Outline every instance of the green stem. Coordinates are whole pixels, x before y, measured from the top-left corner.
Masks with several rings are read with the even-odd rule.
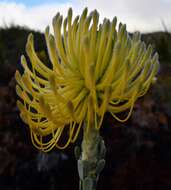
[[[96,130],[95,127],[90,127],[89,130],[86,130],[86,126],[84,126],[83,140],[82,143],[81,150],[77,147],[76,146],[75,153],[78,160],[78,169],[80,180],[80,190],[95,190],[100,173],[104,167],[105,163],[105,159],[104,161],[106,150],[103,139],[102,138],[99,133],[99,130]]]

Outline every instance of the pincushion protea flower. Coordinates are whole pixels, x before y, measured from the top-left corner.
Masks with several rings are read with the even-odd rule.
[[[72,22],[72,9],[69,9],[68,15],[65,19],[58,13],[53,20],[53,24],[54,34],[50,34],[48,26],[46,29],[45,36],[49,57],[52,64],[50,68],[37,57],[34,47],[33,34],[29,35],[26,47],[26,51],[31,64],[28,64],[24,56],[21,57],[21,63],[25,72],[21,75],[17,70],[16,75],[17,84],[16,89],[18,96],[22,99],[17,102],[20,111],[20,115],[24,122],[30,126],[31,136],[34,145],[43,151],[49,151],[55,146],[59,148],[64,148],[76,140],[83,123],[86,122],[86,132],[91,128],[100,129],[105,112],[109,112],[119,121],[125,121],[130,117],[134,104],[138,97],[143,96],[149,88],[152,81],[158,70],[159,65],[158,60],[158,54],[153,52],[151,44],[147,48],[140,38],[140,34],[136,32],[131,39],[126,30],[126,26],[120,23],[117,30],[116,25],[117,21],[116,17],[111,21],[105,18],[103,23],[99,25],[99,13],[95,10],[88,15],[87,7],[79,18],[78,15]],[[121,112],[129,109],[128,116],[123,119],[117,118],[117,113]],[[61,146],[60,139],[63,134],[68,137],[65,145]]]

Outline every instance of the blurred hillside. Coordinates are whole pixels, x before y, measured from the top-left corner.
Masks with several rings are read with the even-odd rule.
[[[98,190],[110,190],[114,189],[125,190],[171,190],[171,122],[171,34],[167,32],[156,32],[142,35],[142,39],[148,44],[151,43],[160,56],[160,69],[156,83],[144,97],[138,100],[134,108],[132,116],[129,121],[123,124],[114,121],[109,114],[106,114],[101,133],[104,138],[107,147],[106,166],[100,177]],[[35,47],[39,57],[48,63],[44,35],[40,33],[24,28],[14,26],[9,28],[0,28],[0,190],[34,190],[38,189],[45,190],[52,190],[56,189],[65,190],[78,190],[78,184],[77,164],[73,154],[73,146],[68,147],[64,152],[57,150],[44,154],[35,149],[30,142],[29,130],[24,125],[19,116],[19,112],[16,106],[16,99],[14,74],[16,69],[21,70],[20,61],[20,56],[25,53],[25,46],[28,34],[32,32],[35,38]],[[125,113],[121,113],[121,117],[125,115]],[[81,143],[79,138],[77,144]]]
[[[35,38],[35,47],[36,51],[38,51],[43,50],[45,46],[44,35],[38,32],[32,31],[26,28],[19,27],[15,26],[8,28],[0,28],[0,82],[1,84],[5,84],[10,81],[10,79],[13,75],[20,62],[20,58],[22,54],[25,54],[25,47],[27,39],[27,37],[29,33],[33,33]]]

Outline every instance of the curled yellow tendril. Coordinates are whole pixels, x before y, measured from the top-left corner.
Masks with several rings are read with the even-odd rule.
[[[72,9],[68,9],[68,15],[65,19],[58,13],[53,20],[53,24],[54,34],[50,34],[48,26],[45,31],[45,36],[49,57],[52,65],[51,69],[39,59],[34,48],[33,34],[29,35],[26,47],[26,51],[31,64],[28,64],[26,59],[23,55],[20,60],[25,72],[21,75],[17,70],[16,75],[17,84],[16,89],[17,93],[20,98],[17,103],[20,110],[20,115],[24,122],[29,125],[33,144],[39,149],[43,151],[49,151],[55,146],[61,149],[66,148],[69,144],[74,142],[77,138],[83,122],[86,121],[87,125],[87,130],[91,127],[98,129],[101,127],[105,112],[109,112],[118,120],[122,122],[126,121],[130,116],[135,102],[137,98],[145,94],[149,88],[158,70],[159,65],[158,60],[158,54],[153,52],[151,45],[147,46],[141,41],[139,32],[134,33],[132,39],[128,34],[126,30],[126,26],[120,23],[118,28],[116,28],[117,21],[116,17],[111,21],[105,18],[102,24],[99,24],[99,13],[95,10],[89,14],[86,7],[81,16],[77,16],[73,21],[72,16]],[[124,119],[118,118],[116,114],[126,110],[130,109],[128,116]],[[59,142],[63,135],[66,142]]]

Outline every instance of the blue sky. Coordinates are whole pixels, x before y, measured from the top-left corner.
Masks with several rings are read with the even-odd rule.
[[[8,3],[12,2],[21,3],[26,5],[27,6],[33,6],[43,4],[59,3],[61,3],[69,2],[69,0],[5,0],[5,2],[10,2]]]

